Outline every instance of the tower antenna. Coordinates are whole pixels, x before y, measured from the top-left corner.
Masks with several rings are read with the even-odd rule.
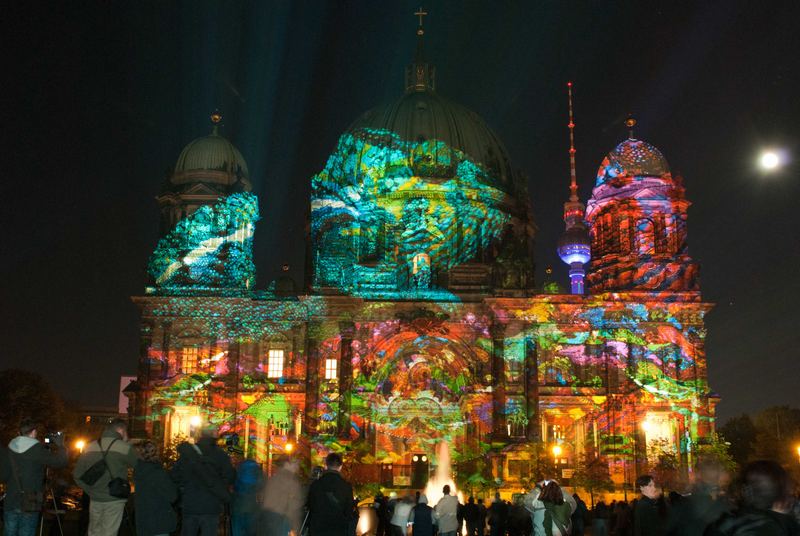
[[[584,221],[585,207],[577,195],[577,180],[574,138],[574,123],[572,93],[572,81],[567,83],[568,90],[569,120],[568,125],[569,129],[570,145],[569,151],[570,161],[570,198],[564,205],[564,221],[566,225],[565,231],[559,240],[557,250],[561,260],[570,266],[569,272],[571,293],[579,295],[584,293],[584,283],[585,273],[584,266],[591,259],[590,237]]]
[[[574,144],[574,128],[572,92],[572,81],[567,82],[568,90],[569,118],[568,128],[569,128],[570,149],[569,147],[570,167],[570,202],[578,202],[577,189],[576,164],[576,157],[575,159],[576,150]]]

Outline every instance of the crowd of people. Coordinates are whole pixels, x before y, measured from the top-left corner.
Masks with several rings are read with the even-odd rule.
[[[128,532],[143,536],[158,536],[179,533],[183,536],[216,536],[220,533],[236,536],[362,536],[366,527],[359,525],[359,502],[341,471],[344,462],[334,451],[325,458],[325,467],[314,471],[308,487],[301,484],[299,460],[290,458],[276,460],[274,473],[267,477],[257,462],[247,458],[234,467],[228,454],[219,446],[214,428],[204,429],[196,441],[179,444],[173,466],[167,471],[153,442],[145,441],[134,447],[128,440],[126,422],[114,419],[98,439],[86,445],[76,462],[72,475],[88,500],[88,536],[117,536],[131,502],[134,514],[128,516]],[[374,536],[737,536],[800,536],[800,511],[793,482],[784,468],[772,461],[757,461],[746,465],[730,487],[729,477],[714,460],[700,460],[693,469],[694,485],[689,493],[664,495],[653,475],[641,475],[635,483],[639,496],[631,502],[601,500],[589,508],[577,494],[571,494],[555,480],[543,479],[533,489],[506,502],[498,492],[487,506],[481,498],[468,497],[462,504],[448,485],[443,486],[441,498],[432,505],[424,493],[399,495],[378,493],[371,505],[375,522],[367,527]],[[38,440],[36,423],[25,419],[19,427],[19,435],[0,451],[0,479],[5,486],[3,530],[6,536],[33,536],[39,530],[45,495],[46,468],[63,468],[69,461],[60,434],[48,436],[48,445]]]

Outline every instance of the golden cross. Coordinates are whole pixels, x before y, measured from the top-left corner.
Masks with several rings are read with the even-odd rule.
[[[428,13],[424,11],[422,7],[420,7],[418,11],[413,14],[419,17],[419,27],[423,27],[423,17],[427,15],[428,15]]]

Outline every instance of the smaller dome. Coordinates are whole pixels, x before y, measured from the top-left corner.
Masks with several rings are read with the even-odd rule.
[[[198,138],[189,143],[182,151],[175,166],[175,175],[198,170],[227,172],[234,175],[240,174],[248,178],[248,170],[247,165],[240,151],[229,141],[218,134],[215,127],[214,132],[208,136]]]
[[[633,139],[627,139],[621,143],[604,158],[598,170],[596,184],[598,186],[611,181],[617,178],[646,176],[653,177],[661,177],[669,172],[669,166],[663,154],[655,147],[644,141]]]

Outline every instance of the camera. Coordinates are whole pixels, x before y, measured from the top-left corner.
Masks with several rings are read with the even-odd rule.
[[[59,445],[63,445],[63,432],[53,432],[47,433],[44,437],[44,443],[48,445],[54,444]]]

